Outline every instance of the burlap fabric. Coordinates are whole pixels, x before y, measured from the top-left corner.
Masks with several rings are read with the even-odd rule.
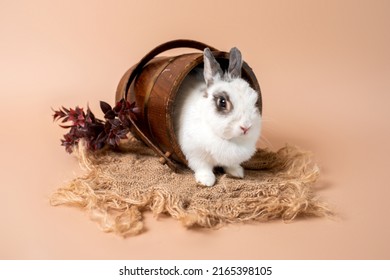
[[[319,174],[318,166],[312,162],[311,155],[295,147],[287,146],[276,152],[260,149],[250,161],[244,164],[246,171],[244,179],[229,178],[226,174],[218,174],[216,186],[206,187],[197,185],[190,170],[184,170],[179,173],[173,173],[167,166],[161,165],[150,149],[133,139],[123,145],[120,151],[107,150],[96,153],[87,152],[83,145],[78,146],[78,157],[82,165],[86,170],[86,174],[76,178],[57,190],[51,197],[51,205],[66,205],[75,206],[85,209],[93,220],[97,221],[104,231],[116,233],[123,236],[138,234],[144,230],[142,212],[151,211],[156,215],[167,214],[178,220],[186,227],[199,227],[216,228],[229,223],[263,221],[278,219],[290,221],[299,216],[328,216],[333,214],[328,207],[315,195],[314,186]]]

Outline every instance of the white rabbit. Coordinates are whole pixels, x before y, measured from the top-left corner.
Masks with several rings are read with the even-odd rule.
[[[207,47],[204,51],[204,67],[195,68],[184,80],[178,92],[175,110],[175,130],[180,147],[188,162],[188,166],[194,171],[196,182],[206,186],[214,186],[216,179],[213,171],[213,167],[222,167],[226,173],[234,177],[243,178],[244,171],[240,164],[249,159],[256,152],[256,143],[260,135],[261,127],[261,117],[258,107],[258,99],[259,95],[246,81],[241,78],[242,59],[240,51],[236,48],[231,48],[228,71],[224,74],[219,64],[209,49]]]

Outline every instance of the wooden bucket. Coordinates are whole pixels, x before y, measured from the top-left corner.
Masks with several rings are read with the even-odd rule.
[[[181,150],[174,130],[173,117],[174,103],[179,87],[190,71],[203,64],[203,52],[187,53],[180,55],[168,57],[156,57],[161,53],[168,50],[178,48],[193,48],[202,51],[207,47],[212,51],[214,56],[224,70],[228,67],[229,57],[229,53],[220,51],[212,47],[200,42],[189,40],[173,40],[158,46],[152,50],[141,59],[139,63],[130,68],[124,75],[120,81],[116,93],[116,102],[124,98],[131,102],[135,102],[139,112],[136,119],[132,120],[133,128],[132,132],[161,157],[160,162],[169,166],[172,170],[176,171],[180,168],[178,163],[186,165],[187,161]],[[261,93],[259,84],[252,70],[247,63],[243,62],[242,71],[242,78],[246,80],[259,94],[259,106],[260,114],[262,111]]]

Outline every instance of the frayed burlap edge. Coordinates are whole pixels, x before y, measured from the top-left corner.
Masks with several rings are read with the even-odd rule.
[[[75,206],[86,210],[92,219],[98,222],[103,231],[116,233],[124,237],[141,233],[144,229],[142,212],[151,210],[154,215],[167,214],[180,221],[187,227],[196,227],[216,228],[229,223],[275,220],[280,219],[288,222],[299,216],[311,216],[322,217],[334,215],[329,207],[315,195],[314,185],[319,175],[319,168],[312,160],[312,155],[295,147],[287,146],[275,152],[260,149],[251,160],[243,164],[246,170],[245,179],[230,178],[224,174],[218,174],[217,184],[210,188],[197,185],[194,180],[193,175],[188,169],[178,174],[174,173],[166,166],[160,164],[152,151],[134,139],[121,146],[121,151],[106,150],[95,153],[88,152],[81,143],[77,148],[77,155],[82,168],[86,169],[86,174],[76,178],[57,190],[51,197],[51,204],[55,206],[60,205]]]

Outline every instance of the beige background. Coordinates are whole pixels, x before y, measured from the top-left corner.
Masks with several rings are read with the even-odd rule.
[[[273,259],[390,259],[389,183],[390,99],[390,1],[302,1],[212,1],[208,0],[186,1],[56,1],[48,0],[22,1],[0,0],[0,82],[1,104],[0,117],[1,161],[1,202],[0,259]],[[149,214],[145,215],[147,233],[127,239],[104,233],[80,210],[64,207],[51,207],[47,199],[55,189],[81,172],[75,158],[65,152],[59,141],[64,131],[51,121],[51,107],[88,105],[97,113],[99,100],[113,102],[116,86],[123,73],[153,47],[165,41],[179,38],[187,38],[203,41],[222,50],[228,50],[233,46],[240,48],[245,59],[254,70],[262,87],[264,106],[264,129],[262,145],[277,149],[288,143],[313,151],[323,175],[317,185],[318,193],[340,212],[340,220],[314,219],[301,219],[287,225],[281,221],[252,225],[230,225],[217,231],[184,229],[177,221],[167,217],[156,219]]]

